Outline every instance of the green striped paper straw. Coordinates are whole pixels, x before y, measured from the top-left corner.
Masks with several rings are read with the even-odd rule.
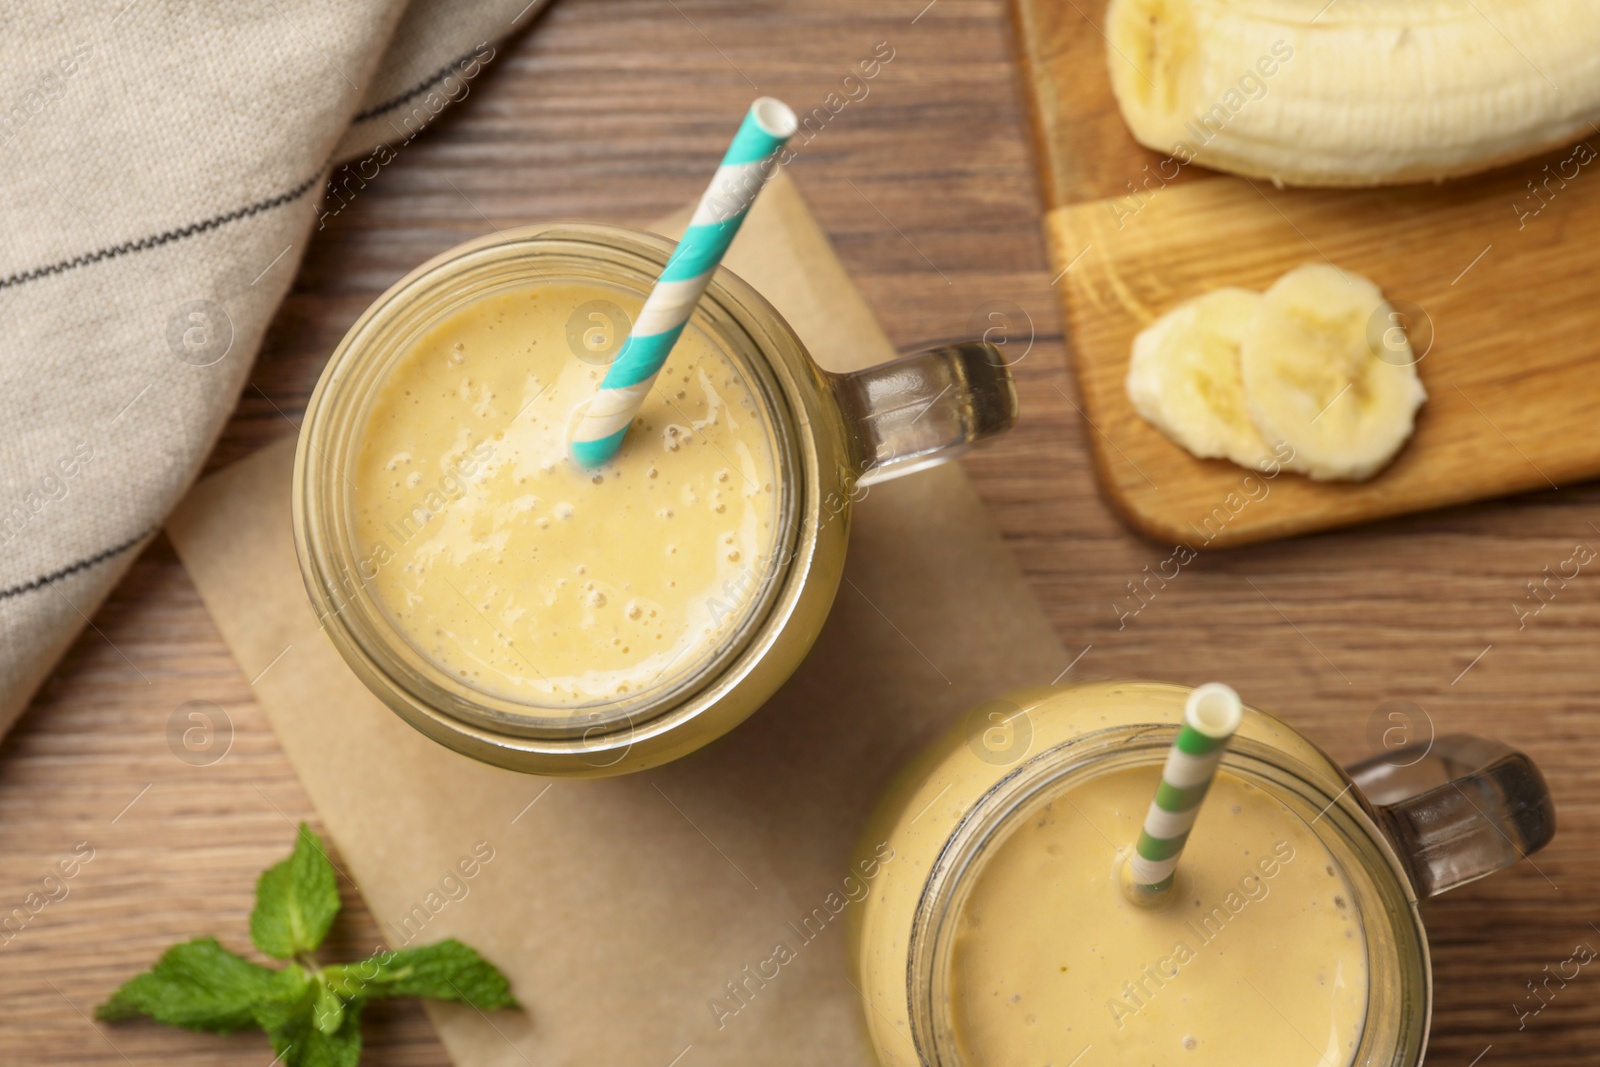
[[[770,96],[755,99],[696,209],[682,238],[675,248],[595,396],[589,402],[572,433],[569,447],[575,459],[584,467],[598,467],[613,456],[761,188],[776,168],[776,157],[798,126],[797,116],[786,104]]]
[[[1162,902],[1174,885],[1177,864],[1222,756],[1242,719],[1242,703],[1237,693],[1226,684],[1211,682],[1196,688],[1186,701],[1183,724],[1169,752],[1159,787],[1148,811],[1140,837],[1125,866],[1123,884],[1131,899],[1144,905]]]

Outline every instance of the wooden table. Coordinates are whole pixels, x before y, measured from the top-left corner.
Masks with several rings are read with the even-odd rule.
[[[739,2],[564,0],[507,48],[458,111],[413,143],[317,235],[209,467],[220,467],[293,430],[325,357],[367,302],[417,261],[491,227],[569,216],[642,223],[690,201],[755,88],[811,109],[884,40],[896,57],[802,152],[791,170],[897,344],[906,348],[981,331],[1004,300],[1026,312],[1010,353],[1032,346],[1016,368],[1025,416],[1015,434],[964,462],[1062,636],[1075,678],[1141,675],[1181,681],[1228,678],[1253,702],[1281,713],[1347,761],[1370,753],[1369,726],[1383,701],[1412,700],[1441,731],[1481,731],[1520,745],[1542,763],[1558,801],[1560,836],[1533,864],[1453,893],[1429,909],[1437,984],[1432,1063],[1592,1064],[1600,1022],[1600,963],[1584,968],[1519,1027],[1514,1005],[1540,1007],[1528,990],[1585,944],[1600,949],[1600,908],[1589,901],[1600,866],[1600,751],[1591,728],[1600,583],[1587,569],[1533,601],[1527,584],[1561,568],[1579,543],[1600,544],[1600,489],[1586,485],[1276,545],[1202,555],[1140,604],[1128,590],[1173,553],[1128,532],[1097,497],[1070,375],[1038,225],[1039,204],[1006,12],[997,0],[905,0],[866,7],[846,0]],[[288,849],[294,821],[316,817],[167,541],[157,538],[78,641],[0,750],[0,907],[18,903],[81,841],[95,857],[0,955],[0,1062],[218,1064],[269,1060],[261,1038],[196,1036],[139,1024],[98,1029],[87,1020],[94,1004],[173,941],[208,931],[243,949],[254,876]],[[368,1012],[368,1064],[447,1064],[420,1010],[409,1003]],[[181,704],[215,703],[231,722],[232,748],[211,766],[177,760],[166,737]],[[379,941],[376,925],[349,885],[332,952],[365,952]]]

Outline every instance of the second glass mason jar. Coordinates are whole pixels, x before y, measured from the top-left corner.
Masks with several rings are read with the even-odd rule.
[[[1190,689],[1158,683],[1124,682],[1019,692],[978,707],[900,773],[860,838],[855,865],[873,885],[851,918],[851,953],[873,1047],[883,1067],[974,1067],[1020,1062],[1306,1064],[1321,1067],[1414,1067],[1423,1060],[1431,1010],[1431,972],[1419,901],[1511,865],[1550,841],[1555,829],[1553,804],[1540,773],[1527,757],[1493,741],[1455,734],[1392,750],[1345,771],[1283,721],[1248,707],[1179,865],[1175,899],[1155,916],[1124,900],[1117,877],[1121,858],[1134,844]]]
[[[573,361],[598,362],[583,341],[591,327],[606,331],[615,347],[660,272],[673,245],[653,235],[597,224],[560,224],[502,232],[449,250],[404,277],[362,314],[335,351],[308,405],[296,455],[293,494],[294,534],[305,585],[320,621],[341,655],[368,687],[406,721],[437,742],[484,762],[541,775],[597,776],[631,772],[674,759],[720,736],[758,708],[791,674],[819,635],[842,574],[852,503],[869,484],[943,461],[1014,423],[1017,403],[1009,371],[995,347],[979,342],[942,347],[848,375],[821,370],[774,308],[731,272],[718,268],[681,340],[727,376],[714,386],[749,399],[741,413],[771,475],[771,535],[762,552],[727,582],[728,603],[669,605],[685,618],[711,617],[716,640],[668,658],[644,680],[579,699],[486,685],[439,657],[374,591],[403,566],[368,542],[373,477],[361,450],[394,405],[392,378],[450,322],[494,301],[495,315],[516,314],[520,296],[553,285],[604,297],[575,307],[563,333]],[[397,452],[395,461],[440,467],[411,474],[414,485],[435,488],[427,505],[399,504],[383,528],[406,538],[477,493],[466,470]],[[538,675],[540,639],[571,642],[571,633],[534,630],[515,610],[491,619],[480,610],[477,590],[449,586],[482,617],[486,630]],[[494,452],[502,433],[473,446],[487,468],[509,463]],[[618,539],[648,533],[615,528],[628,521],[620,514],[599,533]],[[631,474],[627,443],[610,468]],[[495,343],[521,345],[534,340],[503,333]],[[510,582],[525,561],[498,565]],[[702,424],[689,418],[681,429],[691,438]],[[464,416],[457,437],[466,442],[471,431]],[[664,453],[651,468],[668,468],[673,458]]]

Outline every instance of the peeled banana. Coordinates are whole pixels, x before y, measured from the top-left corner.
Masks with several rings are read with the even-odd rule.
[[[1218,289],[1172,308],[1135,337],[1126,388],[1137,411],[1177,443],[1199,457],[1225,457],[1243,466],[1264,470],[1273,456],[1289,456],[1282,465],[1317,480],[1365,480],[1392,461],[1413,431],[1416,411],[1427,397],[1414,366],[1417,361],[1397,314],[1374,283],[1360,276],[1325,264],[1309,264],[1286,273],[1264,295],[1237,288]]]
[[[1112,87],[1124,118],[1138,142],[1174,158],[1287,185],[1360,186],[1442,179],[1479,172],[1593,135],[1600,120],[1600,0],[1110,0],[1105,27]]]

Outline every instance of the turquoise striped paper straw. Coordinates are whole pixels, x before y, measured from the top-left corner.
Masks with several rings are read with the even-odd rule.
[[[1183,723],[1168,755],[1157,792],[1147,813],[1139,839],[1126,864],[1124,884],[1133,900],[1145,904],[1160,903],[1173,888],[1178,861],[1225,749],[1242,720],[1242,703],[1237,693],[1228,685],[1212,682],[1194,689],[1186,703]]]
[[[797,128],[798,120],[790,107],[773,97],[755,99],[688,225],[596,394],[588,404],[572,434],[571,452],[583,467],[600,466],[615,454],[631,423],[761,188],[775,169],[774,159]]]

